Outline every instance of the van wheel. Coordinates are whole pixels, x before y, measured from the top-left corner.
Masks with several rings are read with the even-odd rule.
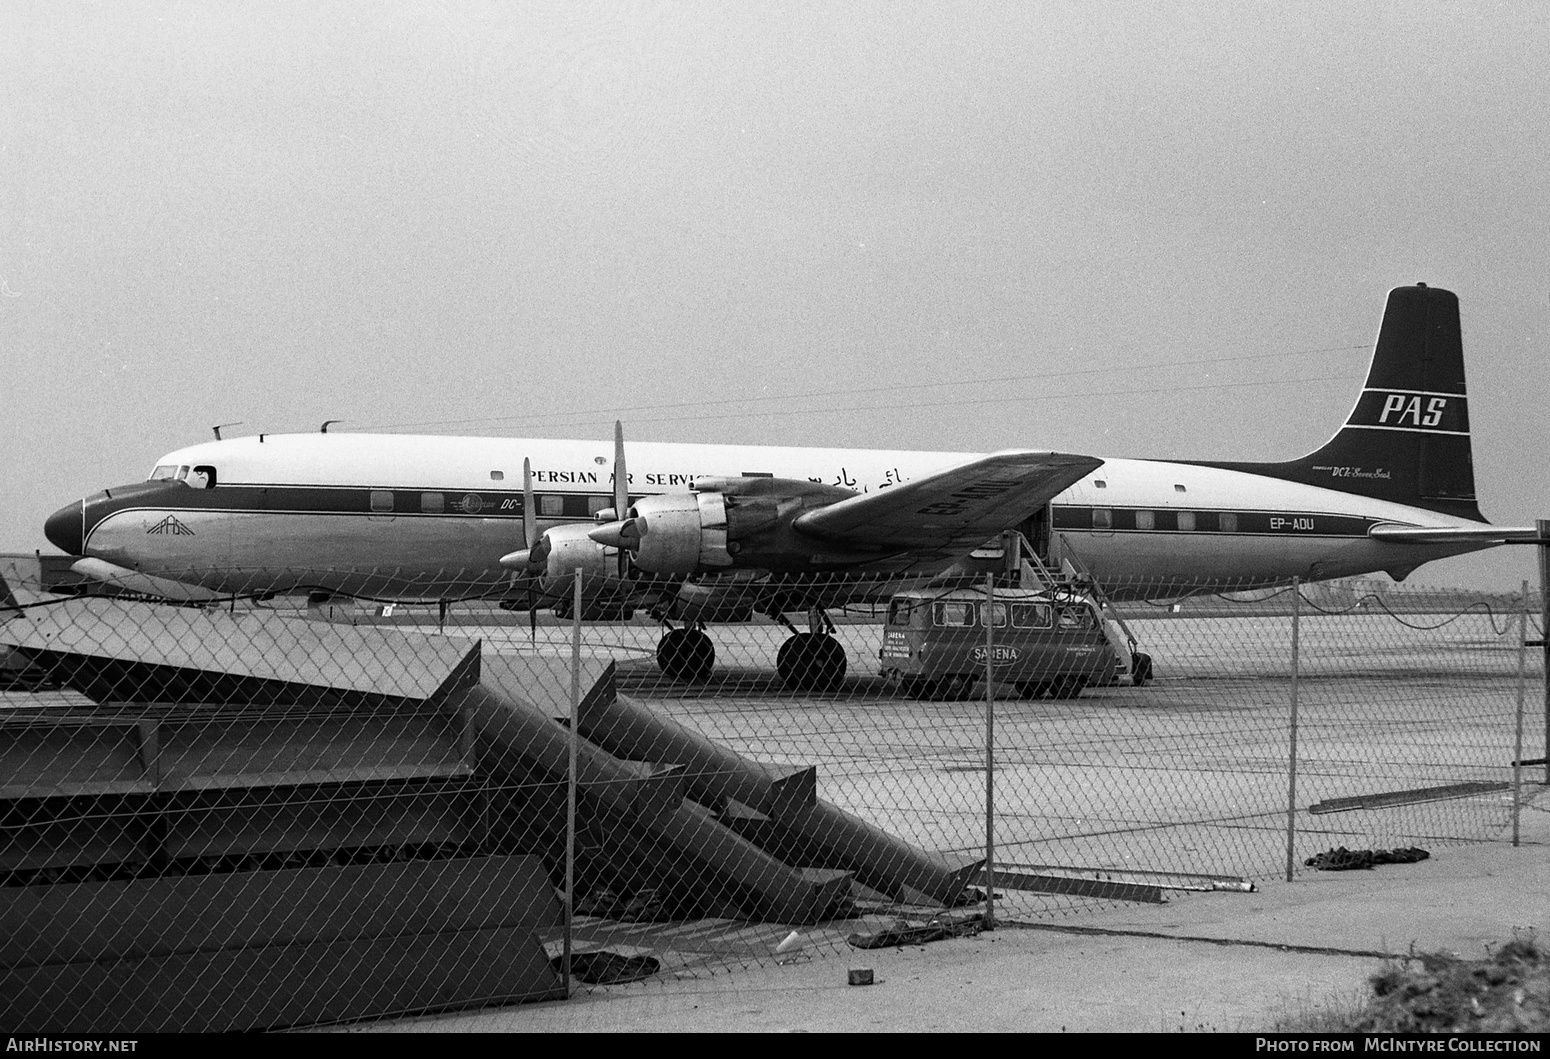
[[[1049,690],[1047,685],[1040,682],[1030,681],[1017,682],[1017,688],[1021,697],[1025,699],[1040,699],[1046,696]]]
[[[1085,678],[1073,676],[1059,678],[1052,688],[1053,696],[1057,699],[1070,699],[1079,697],[1086,683]]]
[[[942,697],[947,700],[958,701],[969,699],[973,690],[978,682],[976,677],[968,675],[957,675],[944,682],[944,692]]]
[[[905,697],[917,699],[929,699],[935,691],[935,682],[921,677],[909,677],[904,680],[901,687],[902,692]]]

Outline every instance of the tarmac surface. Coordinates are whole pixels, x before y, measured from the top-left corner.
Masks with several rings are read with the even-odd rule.
[[[1429,860],[1353,871],[1299,873],[1294,882],[1264,882],[1255,893],[1186,893],[1165,903],[1095,912],[1037,927],[1014,927],[917,946],[839,953],[802,951],[722,975],[594,987],[565,1001],[352,1027],[351,1032],[1148,1032],[1265,1032],[1285,1020],[1325,1009],[1350,1009],[1368,995],[1367,982],[1389,958],[1435,950],[1478,959],[1523,931],[1550,940],[1550,791],[1538,785],[1522,811],[1519,847],[1508,831],[1494,841],[1437,847]],[[850,969],[871,968],[873,986],[848,985]]]

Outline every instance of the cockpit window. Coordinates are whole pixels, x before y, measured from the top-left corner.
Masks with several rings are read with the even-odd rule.
[[[216,483],[216,467],[209,465],[192,466],[186,465],[165,464],[156,466],[151,473],[148,480],[153,481],[180,481],[194,488],[203,489],[213,488]]]

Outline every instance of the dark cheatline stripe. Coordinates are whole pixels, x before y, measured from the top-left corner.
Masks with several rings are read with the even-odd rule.
[[[1054,525],[1055,530],[1134,532],[1158,532],[1190,534],[1321,536],[1365,538],[1369,529],[1378,521],[1367,517],[1320,513],[1290,513],[1282,511],[1243,511],[1197,510],[1182,512],[1195,515],[1194,529],[1181,529],[1179,523],[1180,509],[1154,509],[1097,505],[1085,506],[1055,506]],[[1094,527],[1094,510],[1110,512],[1111,525]],[[1149,513],[1153,520],[1150,528],[1138,526],[1138,517]]]
[[[316,514],[414,515],[522,519],[524,497],[520,491],[499,490],[377,489],[357,487],[272,486],[220,485],[213,489],[195,489],[179,484],[170,484],[159,490],[136,490],[133,495],[89,500],[90,515],[94,522],[111,513],[129,509],[148,508],[237,513],[274,512]],[[598,493],[565,493],[535,492],[540,518],[587,519],[596,506],[611,506],[613,497]]]
[[[220,486],[205,491],[173,483],[164,488],[90,502],[88,516],[92,525],[113,512],[141,508],[238,513],[275,513],[421,517],[522,519],[523,497],[521,491],[499,490],[457,491],[428,489],[292,486]],[[1273,511],[1188,510],[1194,517],[1194,528],[1180,528],[1180,510],[1098,505],[1055,505],[1055,530],[1094,531],[1094,510],[1109,511],[1111,525],[1095,527],[1100,531],[1199,534],[1319,536],[1364,538],[1377,520],[1361,516]],[[611,506],[612,498],[600,493],[536,493],[539,518],[590,519],[594,506]],[[1151,515],[1151,526],[1142,526],[1146,513]]]

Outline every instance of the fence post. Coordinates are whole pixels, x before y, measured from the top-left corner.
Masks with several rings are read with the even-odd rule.
[[[1536,535],[1540,542],[1537,546],[1541,603],[1541,627],[1542,664],[1544,687],[1544,753],[1545,779],[1541,782],[1550,786],[1550,545],[1544,543],[1550,536],[1550,519],[1538,519],[1536,523]]]
[[[1286,881],[1290,883],[1293,879],[1295,856],[1294,845],[1295,827],[1297,747],[1299,700],[1298,680],[1300,663],[1300,578],[1293,578],[1292,587],[1293,593],[1291,639],[1290,724],[1286,846]]]
[[[1523,750],[1523,735],[1526,692],[1526,673],[1528,594],[1529,582],[1525,579],[1522,583],[1522,598],[1519,616],[1519,639],[1514,752],[1512,758],[1513,767],[1512,790],[1513,807],[1512,814],[1512,845],[1517,848],[1520,844],[1521,781]]]
[[[573,601],[571,695],[568,748],[566,848],[566,888],[562,966],[563,988],[568,999],[571,991],[572,936],[575,878],[577,791],[580,685],[580,660],[583,570],[579,567],[575,570]]]
[[[993,684],[994,648],[993,621],[994,599],[994,576],[986,573],[986,597],[983,616],[985,627],[985,758],[986,786],[985,876],[987,885],[986,909],[984,919],[984,929],[994,929],[995,921],[994,826],[994,688]]]

